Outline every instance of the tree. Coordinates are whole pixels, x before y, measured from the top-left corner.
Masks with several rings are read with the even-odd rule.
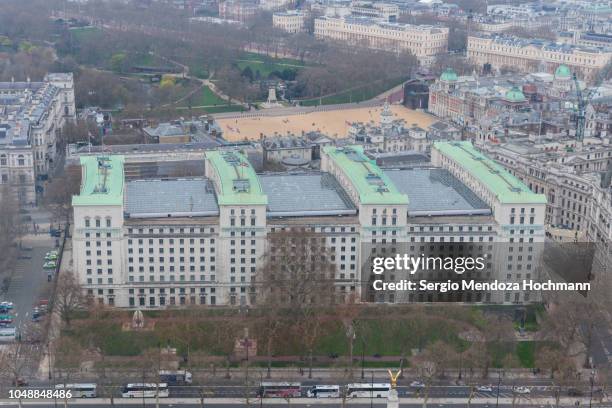
[[[13,385],[17,384],[20,378],[22,378],[35,361],[39,354],[35,346],[22,341],[18,341],[6,345],[0,349],[0,378],[4,379],[9,383]]]
[[[500,314],[490,314],[485,316],[485,322],[481,333],[483,337],[483,350],[481,350],[483,357],[482,376],[487,379],[489,370],[493,363],[496,356],[502,351],[510,352],[514,350],[515,337],[514,334],[515,331],[511,321],[507,316]]]
[[[83,290],[73,274],[69,272],[59,274],[55,296],[55,306],[61,318],[67,326],[70,326],[73,314],[84,306],[85,302],[84,301]]]
[[[67,170],[52,179],[48,185],[46,193],[43,200],[43,205],[49,209],[60,222],[67,222],[71,214],[72,210],[71,202],[73,196],[79,194],[81,181],[81,173],[79,168],[75,167],[72,171]]]
[[[334,303],[335,297],[335,289],[334,280],[336,266],[331,260],[331,255],[326,245],[326,238],[322,235],[303,228],[288,228],[269,235],[267,251],[258,281],[263,297],[277,300],[277,305],[287,309],[289,317],[295,322],[294,329],[300,339],[308,357],[309,367],[309,378],[312,378],[312,368],[314,353],[314,348],[318,340],[328,307]]]
[[[0,266],[2,271],[10,271],[16,260],[15,248],[14,244],[19,240],[21,230],[18,223],[14,221],[19,219],[18,208],[18,203],[12,187],[8,184],[2,184],[0,187],[0,250],[3,255],[0,260]]]

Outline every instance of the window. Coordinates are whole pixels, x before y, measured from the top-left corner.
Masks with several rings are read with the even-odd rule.
[[[18,158],[18,165],[20,166],[24,166],[25,164],[25,159],[23,155],[19,155]]]

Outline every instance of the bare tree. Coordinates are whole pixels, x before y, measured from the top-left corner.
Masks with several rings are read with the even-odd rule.
[[[19,341],[6,345],[0,349],[0,378],[2,378],[14,386],[18,385],[21,379],[26,375],[27,371],[32,365],[35,362],[38,355],[36,347],[26,342]]]
[[[268,249],[260,275],[259,284],[264,298],[276,299],[279,306],[287,308],[289,315],[295,322],[294,328],[301,339],[309,360],[309,378],[312,378],[312,366],[315,346],[320,337],[322,325],[328,310],[335,300],[335,290],[334,279],[336,266],[331,260],[331,255],[326,245],[326,239],[324,235],[318,234],[304,228],[290,228],[270,235],[268,241]]]
[[[61,318],[67,326],[70,326],[73,313],[85,306],[85,300],[83,294],[83,290],[81,286],[77,281],[75,277],[72,273],[69,272],[60,274],[58,279],[54,302],[58,312]]]

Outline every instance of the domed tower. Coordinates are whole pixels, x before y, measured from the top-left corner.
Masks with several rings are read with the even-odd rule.
[[[560,96],[566,96],[571,91],[572,83],[572,76],[569,67],[561,63],[556,69],[554,75],[553,86]]]
[[[527,99],[521,89],[515,86],[508,90],[505,94],[503,98],[507,105],[514,108],[517,108],[526,104],[527,103]]]
[[[455,90],[455,86],[458,79],[458,77],[455,71],[451,68],[447,68],[441,75],[440,77],[440,81],[444,90],[449,91]]]
[[[382,129],[390,129],[392,126],[393,118],[393,114],[390,109],[390,107],[387,100],[385,103],[380,116],[380,124]]]

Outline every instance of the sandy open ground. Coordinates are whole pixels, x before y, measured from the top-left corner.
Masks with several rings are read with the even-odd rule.
[[[223,137],[228,141],[251,140],[260,139],[261,133],[271,137],[275,132],[283,135],[289,132],[300,135],[303,131],[320,131],[331,137],[340,138],[346,137],[348,132],[348,122],[365,122],[374,121],[379,124],[381,107],[365,107],[359,108],[311,112],[302,114],[293,114],[285,116],[268,116],[239,118],[217,119],[223,131]],[[397,119],[404,119],[408,127],[414,124],[426,128],[436,121],[436,118],[428,114],[412,110],[399,105],[392,105],[391,109]]]

